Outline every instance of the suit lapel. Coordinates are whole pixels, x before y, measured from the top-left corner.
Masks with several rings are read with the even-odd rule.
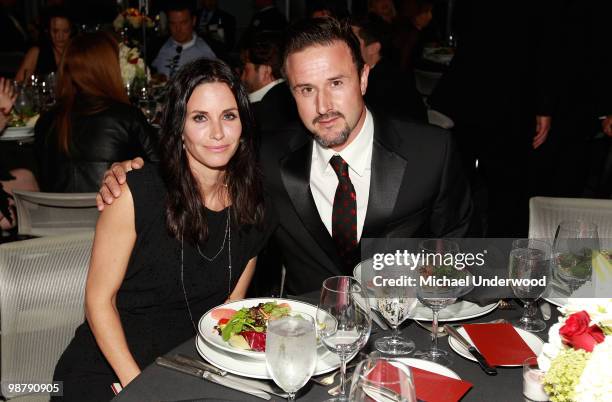
[[[394,209],[407,163],[404,159],[389,149],[394,149],[394,139],[389,128],[385,126],[380,118],[374,118],[375,128],[372,155],[370,184],[368,206],[362,234],[362,238],[373,237],[380,237]]]
[[[313,141],[309,140],[308,142],[281,160],[280,166],[280,170],[282,181],[297,214],[307,230],[319,245],[334,263],[336,267],[340,267],[341,263],[336,251],[332,238],[323,223],[320,217],[310,190],[309,181],[312,153]]]

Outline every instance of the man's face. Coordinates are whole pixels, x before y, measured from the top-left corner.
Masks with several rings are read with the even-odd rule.
[[[250,94],[266,85],[262,83],[262,80],[260,76],[261,68],[258,68],[258,66],[248,61],[244,63],[244,64],[241,76],[241,80],[243,84],[246,88]]]
[[[191,40],[193,35],[193,30],[195,22],[195,19],[188,10],[181,10],[177,11],[173,10],[168,12],[169,27],[172,38],[178,43],[182,44]]]
[[[312,46],[288,56],[286,62],[286,74],[297,105],[299,114],[303,123],[313,134],[316,141],[323,146],[339,151],[345,148],[355,137],[361,128],[365,117],[365,109],[363,97],[366,91],[369,67],[365,66],[360,76],[353,60],[350,49],[346,43],[337,40],[331,46]]]

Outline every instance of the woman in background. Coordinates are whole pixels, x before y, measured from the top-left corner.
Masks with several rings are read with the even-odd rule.
[[[57,91],[57,103],[55,107],[41,116],[35,127],[35,146],[41,174],[41,190],[51,192],[96,192],[104,172],[114,161],[130,159],[140,156],[148,160],[156,160],[157,136],[140,110],[130,104],[121,77],[118,54],[118,46],[112,35],[102,32],[77,35],[69,44],[59,69]]]
[[[26,80],[30,75],[34,74],[44,76],[57,71],[62,56],[67,46],[71,36],[73,26],[69,16],[65,9],[58,7],[53,7],[48,10],[45,34],[41,40],[40,45],[30,48],[24,57],[15,78],[19,82]]]

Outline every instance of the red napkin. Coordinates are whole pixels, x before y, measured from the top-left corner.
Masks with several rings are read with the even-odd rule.
[[[536,356],[529,346],[526,344],[511,324],[505,323],[499,323],[495,324],[468,324],[462,325],[478,350],[485,358],[489,364],[493,366],[506,365],[522,365],[526,359]]]
[[[462,397],[473,385],[469,382],[448,377],[414,367],[410,367],[412,373],[415,389],[417,399],[427,402],[455,402],[461,399]],[[389,363],[382,361],[368,373],[368,379],[373,382],[392,382],[400,379],[404,379],[408,380],[407,374],[401,370]],[[387,386],[396,392],[400,393],[400,387],[396,384]]]

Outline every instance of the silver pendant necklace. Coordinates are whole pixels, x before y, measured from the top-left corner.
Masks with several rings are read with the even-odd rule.
[[[232,270],[231,243],[231,224],[230,226],[231,207],[228,207],[226,229],[222,245],[220,249],[212,258],[204,255],[197,244],[197,251],[203,258],[209,262],[211,262],[218,257],[224,248],[226,239],[228,243],[228,299],[231,294]],[[199,332],[195,324],[188,299],[184,281],[184,242],[183,233],[181,233],[181,253],[180,258],[181,262],[180,271],[182,289],[183,293],[189,316],[195,332],[199,337]]]

